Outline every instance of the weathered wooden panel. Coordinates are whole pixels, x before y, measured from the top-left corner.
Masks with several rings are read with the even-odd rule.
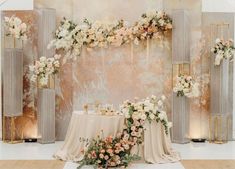
[[[55,93],[54,89],[39,89],[38,98],[38,132],[39,140],[37,140],[41,143],[54,143],[55,141]]]
[[[38,53],[39,57],[44,56],[51,57],[55,54],[55,50],[53,49],[48,49],[47,47],[50,41],[54,38],[54,34],[56,29],[56,11],[55,9],[47,8],[39,8],[41,9],[37,9],[38,15],[39,13],[38,22],[39,31],[38,40]]]
[[[19,49],[10,48],[6,48],[5,50],[4,48],[3,65],[3,75],[4,73],[3,80],[3,108],[4,116],[12,117],[16,116],[20,116],[22,115],[23,107],[23,60],[23,51]]]
[[[187,143],[190,141],[189,138],[189,112],[190,114],[189,105],[189,98],[188,98],[184,96],[182,97],[183,96],[178,97],[176,93],[173,93],[173,105],[172,109],[173,119],[172,140],[175,143],[183,143],[181,144]]]
[[[173,23],[172,40],[172,63],[175,64],[190,63],[190,26],[189,22],[188,13],[186,10],[174,10],[172,14]]]

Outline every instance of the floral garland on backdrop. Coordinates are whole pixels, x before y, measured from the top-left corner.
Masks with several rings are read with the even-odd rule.
[[[143,138],[144,125],[146,121],[150,122],[160,122],[165,128],[165,133],[168,134],[169,132],[169,128],[172,127],[172,123],[168,122],[166,113],[164,110],[164,106],[165,96],[163,96],[158,100],[156,96],[152,96],[143,100],[134,102],[126,101],[121,105],[121,111],[125,117],[125,126],[122,132],[118,133],[116,137],[108,136],[110,137],[104,138],[99,137],[96,139],[94,139],[88,143],[87,149],[81,151],[84,153],[84,158],[80,162],[80,166],[77,168],[81,168],[85,165],[92,165],[99,168],[117,167],[124,168],[128,166],[130,162],[141,159],[140,157],[130,153],[133,146],[140,144],[144,141]]]
[[[56,55],[53,56],[55,57],[47,58],[45,56],[39,57],[41,58],[37,61],[36,61],[34,65],[30,65],[29,68],[30,72],[32,72],[32,75],[30,80],[35,83],[38,79],[39,84],[43,86],[46,86],[48,83],[49,77],[58,73],[59,72],[60,64],[59,60],[61,56],[56,54]]]
[[[91,22],[86,18],[82,23],[78,25],[71,21],[64,18],[61,22],[55,34],[55,38],[49,43],[48,48],[54,47],[58,50],[63,50],[65,53],[65,60],[73,58],[80,55],[82,46],[85,45],[88,50],[99,47],[100,48],[105,48],[110,45],[115,46],[120,46],[124,44],[129,43],[132,41],[137,45],[139,44],[139,41],[153,38],[162,39],[164,34],[172,29],[172,21],[170,17],[166,13],[159,11],[152,11],[143,14],[139,20],[132,26],[128,26],[127,22],[121,20],[111,23],[101,22],[99,21]]]
[[[198,97],[200,95],[199,84],[200,83],[195,82],[191,76],[183,75],[182,74],[178,76],[176,80],[176,83],[173,89],[173,92],[177,93],[178,98],[180,96],[185,96],[190,98],[193,97]]]
[[[23,21],[19,18],[15,16],[10,16],[12,17],[5,17],[4,19],[6,31],[5,35],[11,37],[21,40],[25,41],[26,39],[27,41],[27,34],[28,28],[26,24],[22,22]]]
[[[220,64],[223,59],[227,59],[231,60],[233,58],[234,54],[234,49],[235,49],[233,45],[233,41],[231,40],[225,41],[221,39],[217,38],[215,42],[215,46],[210,50],[215,54],[215,60],[214,64],[217,66],[220,65]]]

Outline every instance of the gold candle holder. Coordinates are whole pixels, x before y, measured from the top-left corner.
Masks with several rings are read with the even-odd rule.
[[[84,108],[84,113],[87,114],[88,114],[88,104],[86,104],[82,107]]]

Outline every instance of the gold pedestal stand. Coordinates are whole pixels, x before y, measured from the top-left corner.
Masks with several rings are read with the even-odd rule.
[[[18,140],[16,140],[16,130],[15,121],[16,117],[8,117],[4,116],[4,113],[3,116],[3,142],[6,143],[12,144],[21,143],[23,142],[23,133],[21,130],[21,138]],[[10,137],[8,140],[6,137],[6,118],[10,118]]]
[[[209,119],[209,141],[210,143],[219,144],[223,144],[228,142],[228,134],[230,122],[230,120],[228,116],[226,117],[221,116],[223,115],[214,115],[214,117],[210,116]],[[225,118],[226,123],[225,128],[226,126],[226,130],[223,130],[223,118]],[[225,136],[223,138],[223,132]]]

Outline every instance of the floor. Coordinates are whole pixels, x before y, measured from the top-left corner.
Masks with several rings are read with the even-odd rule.
[[[6,160],[2,160],[4,161],[0,161],[0,169],[63,169],[65,164],[64,162],[56,160],[32,160],[28,161],[24,160],[10,160],[12,161]]]
[[[181,163],[170,164],[162,165],[135,164],[130,167],[132,169],[152,169],[152,168],[156,169],[218,169],[235,169],[235,141],[225,144],[221,145],[205,143],[198,143],[182,144],[184,145],[178,144],[173,144],[173,148],[179,152],[180,152],[182,160]],[[42,165],[45,161],[46,164],[45,160],[49,160],[47,167],[51,165],[51,169],[55,166],[57,167],[54,169],[59,169],[61,168],[56,166],[64,165],[64,169],[76,169],[77,165],[73,163],[62,163],[58,161],[54,161],[52,156],[55,151],[61,146],[62,146],[63,142],[57,142],[54,144],[49,144],[27,143],[15,144],[13,145],[0,142],[0,160],[42,160]],[[19,166],[19,161],[12,161],[11,165],[12,164],[17,164],[14,166]],[[0,161],[0,169],[7,169],[7,167],[2,168],[1,163],[5,161]],[[32,165],[36,165],[38,161],[31,161]],[[21,161],[22,165],[27,165],[25,161]],[[209,168],[209,166],[213,166],[213,168]],[[36,167],[31,169],[37,169]],[[208,166],[205,168],[203,166]],[[22,167],[18,169],[23,169]],[[196,168],[199,166],[200,168]]]

